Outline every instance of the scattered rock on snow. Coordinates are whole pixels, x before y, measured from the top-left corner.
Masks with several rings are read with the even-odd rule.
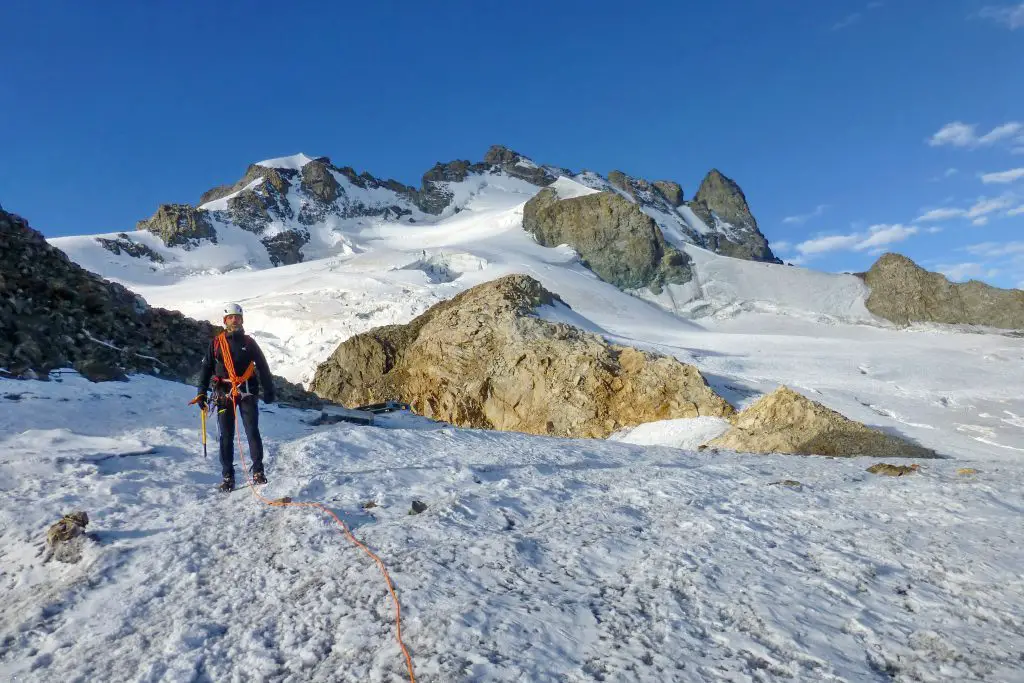
[[[957,470],[957,474],[961,476],[972,476],[978,473],[977,469],[971,468],[961,468]]]
[[[87,513],[83,511],[78,511],[63,516],[61,520],[52,525],[47,532],[47,554],[44,562],[53,559],[67,563],[76,563],[82,558],[82,549],[87,537],[85,529],[89,522]]]
[[[794,480],[787,479],[783,480],[772,482],[768,485],[778,485],[783,486],[788,488],[801,489],[803,486],[801,482]]]
[[[908,466],[887,464],[888,463],[878,463],[866,469],[866,471],[875,474],[898,477],[913,473],[919,471],[920,467],[917,463]]]
[[[413,500],[411,505],[411,509],[409,514],[420,514],[428,509],[427,505],[421,501],[417,500]]]
[[[724,435],[708,442],[708,446],[742,452],[837,456],[842,457],[867,456],[930,458],[937,457],[935,452],[902,439],[871,428],[850,419],[781,385],[774,393],[764,397],[733,418],[734,427]]]
[[[127,381],[127,376],[121,368],[114,364],[97,359],[84,359],[74,364],[74,369],[81,375],[92,382],[121,381]]]

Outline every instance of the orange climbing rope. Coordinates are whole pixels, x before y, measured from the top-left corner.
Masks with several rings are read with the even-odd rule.
[[[239,425],[240,415],[238,408],[238,395],[232,395],[232,400],[235,423],[235,433],[243,472],[254,497],[264,504],[274,507],[298,507],[315,508],[328,515],[334,520],[353,544],[365,552],[377,565],[383,575],[395,607],[396,621],[396,638],[406,661],[410,683],[416,683],[412,659],[403,641],[402,635],[401,606],[386,566],[380,558],[356,538],[347,525],[335,512],[322,503],[314,502],[293,501],[288,498],[268,499],[261,495],[247,472]],[[243,382],[236,375],[232,358],[228,349],[224,347],[223,360],[234,388]]]

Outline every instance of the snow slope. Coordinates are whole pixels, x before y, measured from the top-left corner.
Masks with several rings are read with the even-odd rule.
[[[402,601],[404,635],[420,681],[718,681],[1021,680],[1019,654],[1024,646],[1024,599],[1019,572],[1024,559],[1020,501],[1024,498],[1024,462],[985,463],[973,477],[957,476],[958,461],[932,461],[918,475],[894,480],[863,472],[871,461],[703,454],[662,447],[451,429],[406,415],[387,416],[378,427],[308,427],[298,411],[271,407],[263,413],[270,481],[263,494],[327,501],[387,563]],[[214,494],[215,466],[199,454],[189,388],[142,376],[123,384],[92,385],[71,374],[58,383],[0,381],[1,567],[0,678],[21,681],[186,681],[207,680],[398,681],[404,674],[390,602],[376,567],[317,513],[266,508],[245,492]],[[97,541],[78,565],[40,564],[43,530],[59,513],[87,509]],[[406,514],[414,498],[430,506],[418,517]]]

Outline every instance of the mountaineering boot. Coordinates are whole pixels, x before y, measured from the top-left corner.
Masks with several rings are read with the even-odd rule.
[[[264,472],[258,471],[253,473],[253,484],[267,484],[268,482]]]
[[[219,491],[225,492],[229,492],[234,490],[235,484],[233,476],[225,476],[222,481],[218,488]]]

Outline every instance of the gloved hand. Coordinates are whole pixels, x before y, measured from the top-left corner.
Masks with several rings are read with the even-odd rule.
[[[200,393],[189,403],[198,405],[201,410],[207,410],[207,397],[206,393]]]

